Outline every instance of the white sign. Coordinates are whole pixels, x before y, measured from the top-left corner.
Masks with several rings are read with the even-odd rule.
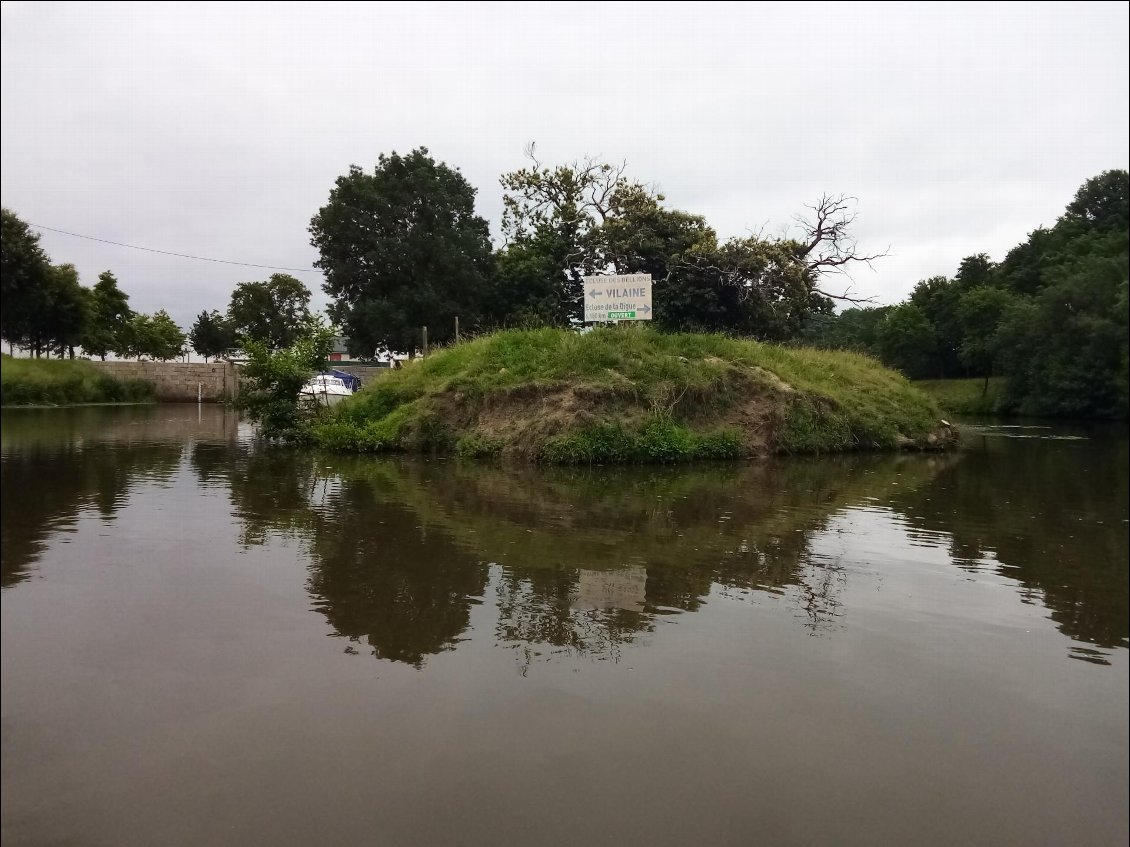
[[[584,322],[603,322],[623,320],[651,320],[653,316],[652,301],[652,279],[650,274],[633,274],[629,275],[591,276],[582,277],[585,285],[584,308]]]

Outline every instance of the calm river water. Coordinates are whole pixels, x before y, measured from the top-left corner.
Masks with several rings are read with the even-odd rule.
[[[951,456],[858,456],[670,469],[509,469],[448,461],[326,457],[260,448],[230,410],[163,406],[2,412],[2,835],[4,845],[494,845],[875,844],[1126,845],[1128,836],[1128,461],[1126,427],[966,428],[963,451]]]

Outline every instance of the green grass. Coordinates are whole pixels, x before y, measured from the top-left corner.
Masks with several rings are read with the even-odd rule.
[[[57,359],[18,359],[4,354],[0,359],[0,404],[7,406],[77,405],[86,403],[143,402],[152,400],[154,392],[150,384],[140,380],[121,380],[103,374],[85,361]]]
[[[960,415],[988,415],[1002,412],[1001,405],[1004,382],[1003,378],[989,378],[987,389],[984,377],[975,378],[932,380],[916,380],[913,385],[930,395],[946,413]]]
[[[859,354],[782,347],[710,334],[664,334],[646,327],[602,327],[584,334],[552,329],[504,331],[435,352],[426,359],[384,375],[329,417],[311,424],[310,435],[320,446],[345,451],[436,451],[474,455],[510,455],[557,463],[622,462],[663,462],[784,452],[827,452],[860,449],[894,449],[910,441],[922,442],[938,428],[940,414],[935,404],[900,375]]]

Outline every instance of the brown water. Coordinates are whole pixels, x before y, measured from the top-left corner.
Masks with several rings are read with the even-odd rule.
[[[3,412],[2,437],[2,833],[4,845],[242,845],[1125,844],[1128,836],[1128,459],[1126,428],[969,429],[959,455],[801,459],[677,469],[510,470],[447,461],[348,459],[262,450],[223,408],[159,407]]]

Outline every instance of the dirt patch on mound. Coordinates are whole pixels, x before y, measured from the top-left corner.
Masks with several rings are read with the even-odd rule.
[[[746,372],[716,396],[698,397],[692,392],[683,394],[677,403],[661,409],[640,394],[631,383],[609,385],[534,383],[499,391],[473,401],[457,392],[432,399],[433,414],[447,427],[463,434],[473,434],[500,445],[502,452],[515,456],[535,456],[550,439],[605,424],[632,430],[640,428],[659,411],[674,414],[676,421],[697,432],[708,433],[726,430],[740,435],[746,455],[765,455],[773,450],[775,429],[782,415],[781,397],[789,387],[777,380],[783,390],[767,390],[763,379]]]

